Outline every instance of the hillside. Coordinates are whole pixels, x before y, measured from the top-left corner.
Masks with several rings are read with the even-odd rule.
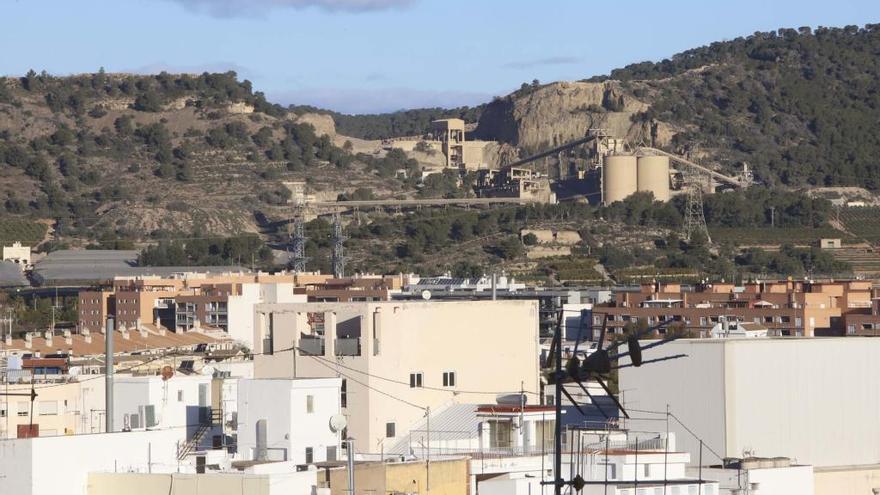
[[[750,163],[760,181],[771,185],[806,186],[860,185],[876,191],[880,183],[880,118],[880,24],[863,27],[785,29],[717,43],[680,53],[665,61],[634,64],[585,81],[555,83],[533,87],[527,86],[484,107],[476,134],[484,139],[497,139],[532,150],[583,136],[587,126],[606,128],[637,143],[655,144],[677,152],[686,152],[732,171],[741,162]]]
[[[31,72],[21,78],[0,78],[0,209],[8,219],[56,219],[56,233],[66,240],[126,239],[136,241],[197,232],[219,235],[258,231],[259,219],[286,215],[289,192],[282,181],[307,181],[317,196],[335,199],[338,193],[363,187],[380,194],[400,191],[405,185],[386,176],[406,164],[358,161],[327,116],[310,113],[295,114],[269,102],[246,81],[238,81],[235,74],[171,75],[141,76],[99,73],[60,78]],[[348,178],[343,184],[338,179],[342,173]]]

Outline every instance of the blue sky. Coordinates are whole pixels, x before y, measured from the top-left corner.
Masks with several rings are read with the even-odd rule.
[[[862,25],[880,20],[880,4],[877,0],[797,1],[742,0],[725,2],[686,0],[606,2],[587,0],[155,0],[0,0],[0,74],[21,75],[31,68],[58,74],[93,72],[102,66],[112,72],[235,70],[275,102],[315,105],[351,113],[377,112],[425,106],[452,106],[481,103],[536,78],[543,82],[582,79],[633,62],[661,59],[694,46],[781,27]]]

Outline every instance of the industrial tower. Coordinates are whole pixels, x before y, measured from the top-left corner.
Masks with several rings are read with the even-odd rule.
[[[293,228],[290,236],[289,255],[289,263],[291,270],[297,273],[305,272],[308,259],[305,254],[305,247],[307,239],[305,235],[305,207],[304,203],[294,205],[294,213],[292,223]]]
[[[705,219],[702,189],[700,181],[701,177],[699,173],[691,171],[687,171],[685,178],[685,186],[687,190],[687,199],[685,211],[684,226],[684,237],[685,241],[690,242],[695,233],[702,233],[705,237],[707,243],[711,245],[711,240]]]
[[[344,242],[348,239],[344,234],[339,213],[334,213],[333,218],[333,236],[332,263],[333,273],[335,278],[344,278],[346,258],[344,254]]]

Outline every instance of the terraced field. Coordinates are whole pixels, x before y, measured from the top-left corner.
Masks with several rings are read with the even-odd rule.
[[[7,245],[19,240],[22,244],[33,246],[42,241],[47,230],[47,226],[43,224],[31,221],[4,217],[0,222],[0,243]]]
[[[880,208],[876,207],[859,207],[855,208],[845,208],[840,211],[840,220],[846,229],[854,235],[872,243],[876,243],[880,242]]]
[[[787,243],[797,245],[812,245],[822,238],[842,238],[845,243],[855,241],[851,237],[831,226],[816,228],[711,228],[710,232],[713,242],[722,243],[727,242],[739,246],[756,246],[779,245]]]

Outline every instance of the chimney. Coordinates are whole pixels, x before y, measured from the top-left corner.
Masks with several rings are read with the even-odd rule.
[[[72,335],[70,331],[71,330],[65,330],[64,333],[64,340],[66,345],[70,346],[73,342]]]
[[[41,358],[41,352],[38,350],[37,350],[33,353],[35,358]]]
[[[4,337],[4,342],[6,346],[11,346],[12,344],[12,335],[10,334],[6,334]]]
[[[31,332],[27,332],[24,338],[25,342],[25,346],[28,350],[32,348],[32,336]]]
[[[44,334],[45,341],[47,347],[51,347],[53,344],[53,334],[51,330],[47,330]]]
[[[92,337],[90,333],[87,332],[89,331],[84,331],[83,335],[85,343],[90,344],[92,343]]]

